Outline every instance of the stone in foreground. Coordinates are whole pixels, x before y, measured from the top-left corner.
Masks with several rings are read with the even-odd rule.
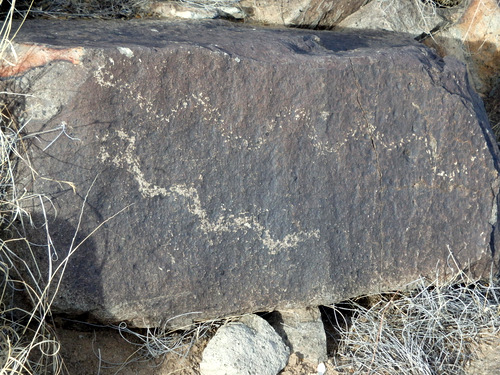
[[[327,360],[327,340],[324,325],[321,316],[320,309],[316,308],[299,309],[275,312],[273,315],[279,315],[279,320],[271,323],[275,329],[282,337],[285,343],[289,346],[292,353],[296,353],[300,358],[305,359],[317,364]]]
[[[4,81],[25,90],[26,132],[38,134],[29,147],[29,156],[37,176],[32,182],[32,170],[19,170],[19,188],[47,194],[52,202],[45,205],[51,239],[61,261],[78,227],[77,244],[102,225],[73,255],[52,308],[70,314],[89,313],[102,322],[127,320],[138,326],[159,325],[180,314],[200,312],[183,317],[203,319],[255,311],[283,310],[330,304],[354,296],[399,288],[420,276],[451,278],[456,268],[470,269],[477,275],[488,273],[495,253],[498,182],[497,149],[482,104],[468,84],[465,66],[452,59],[442,60],[429,49],[402,35],[376,32],[337,33],[253,28],[216,21],[190,24],[159,22],[71,22],[27,21],[16,38],[22,62],[3,68]],[[43,213],[38,199],[25,207],[38,227],[42,229]],[[27,228],[30,241],[47,244],[46,231]],[[40,247],[40,264],[47,252]]]
[[[266,375],[277,375],[288,363],[289,351],[281,338],[265,320],[254,314],[250,314],[242,317],[239,322],[233,322],[221,327],[210,341],[204,350],[200,367],[200,375],[207,375],[230,374],[247,375],[257,374]]]

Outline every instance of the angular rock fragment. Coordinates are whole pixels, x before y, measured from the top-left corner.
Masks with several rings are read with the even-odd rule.
[[[25,90],[25,131],[33,135],[27,149],[34,171],[20,168],[17,188],[46,194],[52,201],[45,206],[55,267],[67,251],[77,230],[76,244],[103,225],[73,253],[53,309],[74,314],[88,313],[103,322],[127,320],[139,326],[158,325],[180,314],[200,312],[186,317],[207,318],[256,311],[269,311],[330,304],[358,295],[399,288],[421,275],[451,277],[454,267],[469,268],[477,275],[489,272],[496,244],[498,178],[497,149],[480,100],[467,83],[465,66],[452,59],[442,60],[430,50],[405,36],[376,32],[335,33],[318,31],[261,29],[216,21],[200,23],[138,22],[55,22],[38,20],[25,23],[16,39],[19,44],[36,44],[42,50],[78,51],[78,60],[58,59],[22,70],[2,83]],[[36,227],[24,226],[32,243],[48,244],[39,199],[25,205]],[[38,246],[41,267],[47,250]]]
[[[296,353],[299,358],[308,360],[316,364],[327,360],[327,345],[325,329],[321,318],[321,314],[318,308],[299,309],[274,312],[270,315],[275,319],[267,319],[270,323],[281,336],[290,349],[292,353]]]

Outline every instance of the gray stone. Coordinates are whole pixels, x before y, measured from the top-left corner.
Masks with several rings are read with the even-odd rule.
[[[333,0],[329,1],[315,0],[288,0],[284,2],[280,0],[241,0],[239,4],[247,15],[246,18],[250,21],[259,22],[269,24],[315,28],[318,27],[326,27],[331,28],[356,11],[365,3],[365,0]]]
[[[290,348],[291,352],[296,354],[299,358],[308,360],[317,364],[327,360],[327,345],[325,329],[321,318],[321,314],[317,306],[305,309],[283,310],[273,313],[274,318],[270,323],[281,336],[285,342]]]
[[[146,4],[146,11],[151,12],[156,15],[163,18],[199,19],[211,19],[216,18],[221,14],[217,8],[192,6],[187,3],[177,2],[169,2],[161,1],[155,2],[153,1]]]
[[[70,314],[88,314],[103,322],[126,320],[140,326],[157,325],[180,314],[200,312],[186,317],[202,319],[258,311],[271,311],[330,304],[355,296],[400,288],[420,276],[452,278],[455,266],[470,269],[474,276],[489,273],[496,246],[497,198],[498,190],[497,149],[481,101],[467,83],[465,67],[453,59],[441,59],[430,50],[405,36],[376,32],[337,33],[301,30],[260,29],[217,21],[199,23],[139,22],[55,22],[40,20],[26,22],[16,39],[18,44],[33,43],[21,56],[22,65],[2,68],[3,84],[32,95],[25,97],[26,143],[34,171],[19,168],[17,189],[46,194],[52,201],[45,205],[51,239],[59,255],[53,267],[64,257],[78,227],[77,244],[102,225],[72,256],[52,309]],[[43,244],[47,241],[39,199],[24,203],[36,227],[24,226],[32,243]],[[38,246],[41,267],[48,251]]]
[[[450,22],[456,21],[464,12],[464,7],[444,8],[436,7],[435,3],[430,2],[407,0],[392,1],[382,0],[375,0],[368,3],[338,23],[338,28],[357,29],[384,30],[405,33],[416,37],[423,33],[431,34],[437,28],[446,28]]]
[[[279,335],[274,330],[264,319],[252,314],[242,317],[239,322],[233,322],[219,328],[215,335],[209,342],[203,352],[200,370],[200,375],[251,375],[255,374],[264,375],[275,375],[285,367],[288,361],[289,351]]]

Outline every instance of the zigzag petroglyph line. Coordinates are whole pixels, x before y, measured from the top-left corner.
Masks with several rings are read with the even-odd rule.
[[[206,234],[218,234],[226,232],[235,233],[239,231],[252,232],[262,243],[268,250],[270,254],[276,254],[284,250],[297,247],[299,243],[312,239],[319,239],[319,230],[307,231],[299,231],[288,234],[281,239],[275,239],[268,229],[258,222],[255,216],[244,213],[224,215],[220,215],[216,220],[210,220],[206,211],[203,207],[197,189],[193,186],[189,186],[186,184],[176,184],[166,188],[157,186],[146,180],[144,174],[141,169],[139,160],[136,155],[135,136],[129,135],[122,130],[118,130],[117,134],[119,138],[127,142],[128,144],[123,153],[116,156],[110,161],[118,167],[125,168],[134,178],[143,197],[150,198],[157,196],[169,197],[174,196],[174,199],[183,198],[186,200],[186,209],[199,220],[199,228]],[[104,160],[110,158],[109,154],[102,152],[100,158]]]

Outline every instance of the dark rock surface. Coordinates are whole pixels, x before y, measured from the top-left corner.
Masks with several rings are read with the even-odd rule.
[[[482,104],[467,82],[465,66],[452,59],[442,60],[431,51],[404,36],[385,33],[338,33],[250,28],[218,21],[188,24],[161,22],[27,22],[17,37],[17,43],[37,43],[25,56],[25,65],[7,82],[35,96],[24,98],[28,133],[40,132],[30,143],[29,156],[38,176],[33,182],[31,171],[19,169],[20,187],[50,196],[53,204],[45,204],[52,239],[61,260],[78,227],[77,243],[120,210],[74,253],[53,307],[71,313],[89,312],[101,321],[129,320],[138,325],[153,325],[182,313],[197,312],[196,319],[237,313],[328,304],[362,294],[401,287],[421,275],[452,277],[452,267],[469,268],[477,275],[488,273],[496,238],[498,180],[497,151]],[[43,215],[38,199],[25,207],[39,226]],[[34,242],[46,243],[44,230],[28,229]],[[45,60],[33,58],[43,52]],[[80,208],[85,208],[79,225]]]

